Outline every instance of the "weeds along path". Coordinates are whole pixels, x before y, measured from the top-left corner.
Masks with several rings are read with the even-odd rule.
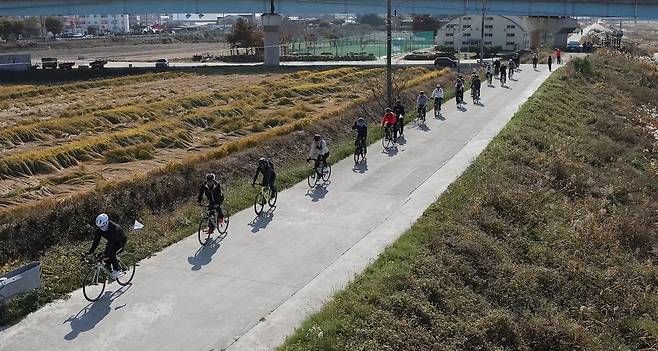
[[[136,173],[142,173],[160,167],[170,161],[188,158],[190,151],[201,152],[221,146],[226,142],[305,118],[314,113],[326,116],[358,97],[364,81],[381,73],[381,69],[360,70],[352,67],[319,72],[298,72],[250,86],[206,93],[180,94],[176,97],[154,102],[137,100],[129,105],[91,112],[80,116],[42,120],[27,124],[8,128],[0,132],[0,144],[5,146],[0,163],[0,206],[32,201],[42,195],[64,195],[74,189],[76,184],[83,188],[93,185],[92,179],[112,181],[128,179]],[[127,82],[132,83],[136,78],[130,77],[97,84],[103,86]],[[197,77],[175,75],[165,82],[185,79],[196,81]],[[140,168],[131,172],[130,166],[122,164],[139,160]],[[425,74],[421,70],[409,69],[408,76]],[[71,90],[80,89],[80,84],[72,84]],[[69,184],[57,183],[64,176]],[[115,169],[106,165],[120,163]],[[135,89],[144,87],[131,85]],[[48,186],[48,191],[44,192],[44,186]]]
[[[652,350],[658,348],[658,182],[658,69],[655,64],[613,52],[602,52],[587,59],[576,59],[548,80],[461,178],[425,212],[421,219],[360,276],[300,328],[279,350],[534,350]]]

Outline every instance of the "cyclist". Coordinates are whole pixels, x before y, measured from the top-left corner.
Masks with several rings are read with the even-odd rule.
[[[425,117],[427,102],[428,104],[428,98],[424,91],[420,91],[420,93],[416,101],[416,106],[418,113],[419,118],[421,118],[424,122],[426,115]]]
[[[310,148],[309,155],[306,162],[310,162],[311,160],[315,160],[315,169],[317,170],[320,165],[321,165],[323,169],[327,166],[327,160],[329,156],[329,150],[326,144],[325,140],[323,140],[319,134],[314,134],[314,140]]]
[[[390,108],[386,108],[385,113],[382,119],[381,126],[384,128],[392,128],[393,134],[393,143],[397,143],[397,118]]]
[[[500,75],[499,74],[501,63],[499,59],[496,59],[493,64],[494,68],[494,75],[496,76]]]
[[[507,67],[504,62],[502,62],[500,68],[500,76],[501,86],[502,86],[506,83],[507,77]]]
[[[444,96],[444,92],[440,84],[437,84],[431,95],[431,97],[434,101],[434,109],[440,112],[442,103]]]
[[[458,108],[462,103],[463,105],[463,97],[465,88],[464,85],[463,77],[459,74],[455,83],[455,86],[456,102]]]
[[[512,79],[515,68],[515,64],[513,60],[513,59],[510,58],[508,62],[508,73],[509,79]]]
[[[355,147],[361,147],[363,154],[367,153],[366,143],[367,135],[367,130],[368,128],[364,118],[360,116],[354,123],[352,127],[353,131],[356,128],[357,134],[355,141]]]
[[[535,69],[536,71],[538,62],[538,57],[537,53],[534,53],[532,59],[533,69]]]
[[[224,215],[220,207],[224,200],[224,195],[221,189],[221,186],[214,173],[207,173],[205,179],[200,188],[197,201],[200,206],[204,195],[204,193],[209,202],[207,207],[209,212],[213,211],[217,212],[217,226],[221,225],[224,221]],[[211,234],[214,230],[214,223],[210,223],[208,230]]]
[[[471,78],[471,84],[472,96],[474,100],[479,100],[480,96],[481,81],[479,75],[474,71]]]
[[[492,85],[493,73],[492,67],[491,64],[487,64],[486,67],[486,78],[488,82],[489,85]]]
[[[393,111],[396,115],[397,119],[397,127],[399,131],[399,132],[400,137],[403,133],[404,121],[405,110],[404,107],[401,103],[401,100],[397,100],[396,103],[397,104],[393,107]]]
[[[120,225],[114,222],[110,221],[109,217],[106,213],[102,213],[97,216],[95,221],[97,228],[92,246],[84,255],[92,255],[96,249],[100,242],[101,237],[105,238],[107,241],[103,254],[105,258],[105,263],[107,268],[111,273],[112,278],[116,279],[123,274],[116,256],[119,251],[126,245],[127,237],[124,231]]]
[[[520,57],[519,53],[515,53],[513,57],[514,59],[515,66],[518,70],[520,67]]]
[[[256,173],[254,177],[252,182],[252,186],[254,186],[259,175],[262,174],[263,176],[261,183],[262,186],[269,186],[271,198],[277,191],[275,186],[276,174],[274,170],[274,166],[272,161],[263,157],[261,157],[258,162],[257,167]]]

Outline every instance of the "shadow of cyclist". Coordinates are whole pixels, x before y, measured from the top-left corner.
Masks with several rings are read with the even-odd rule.
[[[354,165],[353,170],[353,172],[362,174],[368,171],[367,159],[364,159],[364,160]]]
[[[258,233],[261,229],[265,229],[269,224],[272,220],[274,215],[273,208],[271,208],[267,211],[263,211],[260,215],[255,217],[248,225],[252,228],[251,231],[253,233]]]
[[[132,284],[129,285],[120,287],[120,288],[113,292],[109,291],[105,291],[103,295],[96,301],[85,306],[82,310],[65,320],[63,323],[69,323],[71,328],[70,332],[64,336],[64,340],[73,340],[79,336],[80,334],[91,330],[112,311],[111,303],[119,297],[128,290],[129,290]],[[124,306],[119,306],[114,309],[120,308]]]
[[[317,186],[307,191],[306,196],[310,197],[312,202],[317,202],[324,198],[328,192],[326,185],[327,184],[318,184]]]
[[[225,237],[217,237],[209,240],[195,252],[194,256],[188,257],[188,263],[192,264],[191,270],[194,271],[200,270],[202,267],[210,263],[213,257],[218,250],[221,246],[220,242]]]

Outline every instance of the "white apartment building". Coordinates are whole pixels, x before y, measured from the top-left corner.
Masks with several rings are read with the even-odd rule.
[[[512,16],[503,16],[485,15],[484,20],[484,46],[489,47],[501,47],[503,51],[512,51],[524,49],[529,46],[529,36],[521,18]],[[448,46],[460,51],[472,45],[479,45],[482,38],[482,15],[467,15],[451,20],[438,30],[435,40],[438,46]]]
[[[79,17],[79,23],[82,28],[96,27],[98,29],[98,33],[130,33],[129,15],[125,14],[119,15],[87,15]]]

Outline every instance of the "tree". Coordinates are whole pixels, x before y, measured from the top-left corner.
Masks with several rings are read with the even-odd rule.
[[[62,21],[58,18],[54,17],[47,17],[44,22],[44,25],[47,31],[52,33],[54,38],[57,34],[59,34],[63,31],[64,25]]]
[[[414,16],[412,24],[412,32],[426,32],[431,31],[435,33],[440,26],[440,22],[429,15],[422,15],[418,16]]]
[[[357,16],[357,20],[360,24],[364,24],[369,25],[375,27],[377,27],[385,25],[385,19],[382,17],[376,14],[364,14],[366,15],[361,15]]]
[[[34,17],[30,17],[24,21],[25,25],[25,33],[26,35],[31,37],[38,36],[41,34],[41,24],[38,18]]]
[[[12,32],[15,36],[16,40],[17,39],[21,36],[19,35],[25,34],[25,23],[22,21],[15,21],[14,23],[13,21]]]
[[[12,32],[13,27],[13,23],[8,20],[4,19],[0,21],[0,37],[4,38],[6,40],[11,38],[13,31]]]
[[[263,47],[263,35],[261,31],[257,30],[256,25],[242,18],[239,18],[233,27],[233,32],[227,35],[226,39],[232,48],[246,48]]]

